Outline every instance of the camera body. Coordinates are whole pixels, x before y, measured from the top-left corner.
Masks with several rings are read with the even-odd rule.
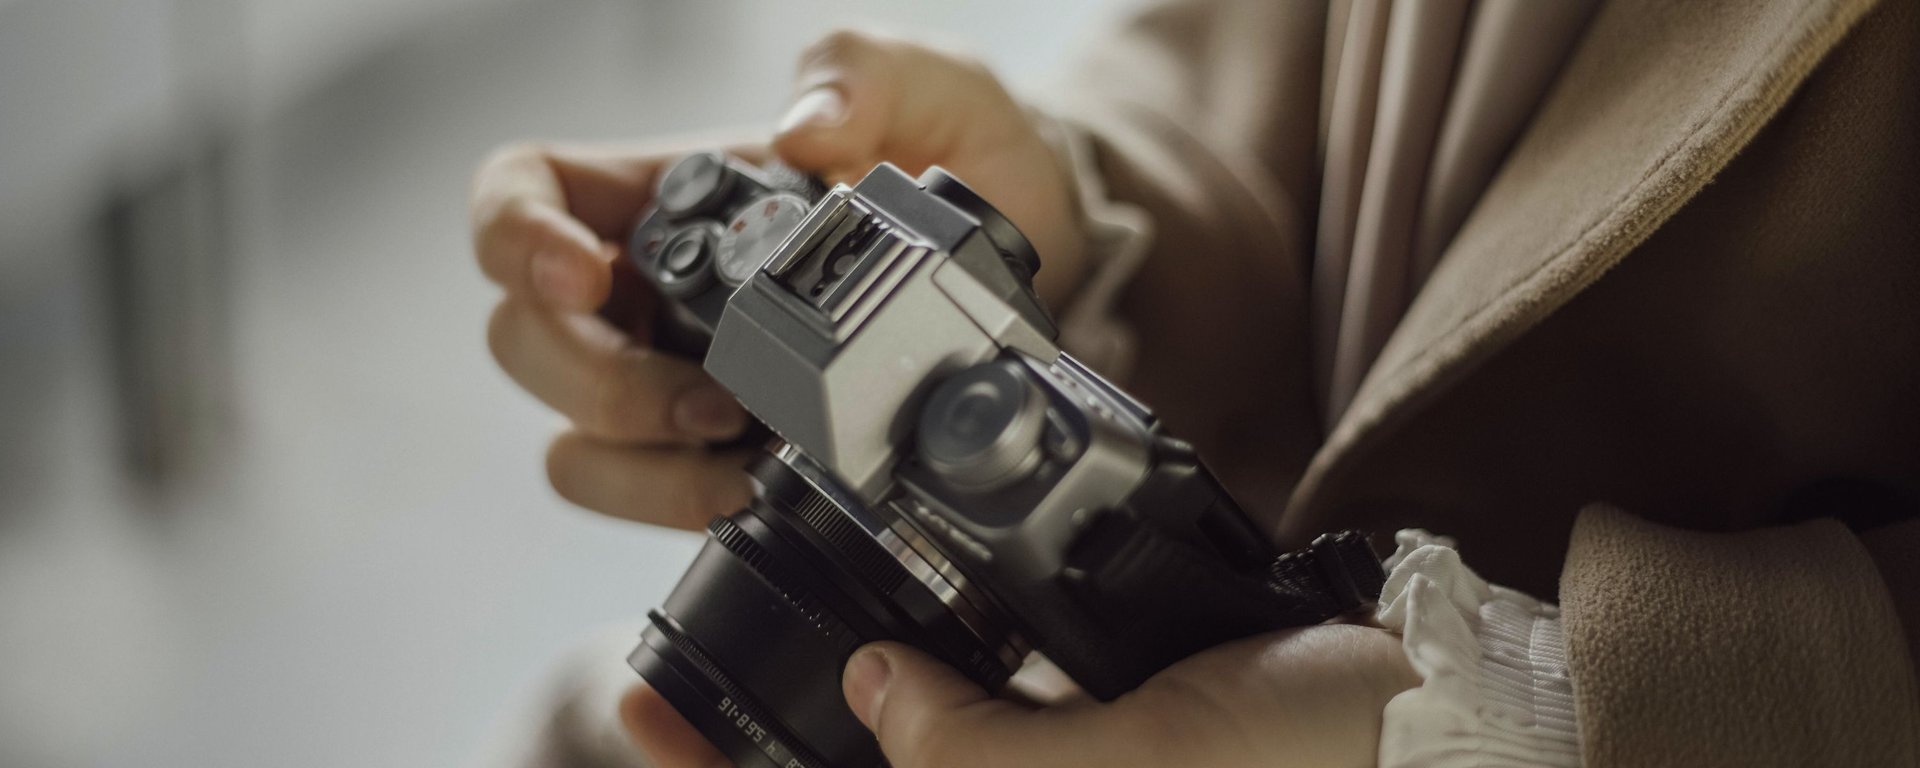
[[[768,257],[826,191],[818,181],[780,165],[755,166],[715,150],[685,156],[659,176],[655,200],[642,214],[629,239],[628,255],[635,267],[667,300],[662,308],[670,312],[655,342],[669,350],[698,356],[706,348],[728,296]]]
[[[1181,658],[1219,643],[1272,629],[1314,623],[1362,605],[1379,591],[1380,568],[1357,533],[1322,539],[1312,550],[1281,556],[1184,443],[1165,434],[1147,408],[1058,348],[1054,325],[1030,286],[1039,261],[1024,237],[1000,213],[939,167],[915,179],[884,163],[856,184],[827,190],[758,263],[692,288],[695,259],[672,250],[700,233],[659,236],[656,211],[635,230],[637,266],[676,305],[663,316],[678,337],[705,340],[704,367],[778,437],[754,469],[759,491],[750,508],[713,523],[713,540],[673,594],[631,661],[649,680],[681,692],[673,703],[735,760],[772,764],[877,763],[879,757],[837,697],[839,667],[859,642],[898,638],[922,647],[991,689],[1003,684],[1030,647],[1041,652],[1092,695],[1110,700]],[[811,647],[820,671],[769,664],[753,643],[780,634],[775,625],[792,627],[787,648]],[[738,616],[756,605],[776,615],[752,642],[738,637]],[[741,169],[738,162],[706,159],[696,169]],[[792,692],[826,689],[830,703]]]

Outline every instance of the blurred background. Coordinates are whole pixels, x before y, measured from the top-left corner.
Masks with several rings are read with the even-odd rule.
[[[405,766],[478,764],[514,737],[554,661],[599,629],[632,622],[665,595],[699,544],[696,536],[650,530],[569,508],[546,487],[540,458],[557,421],[492,367],[482,329],[495,295],[471,265],[464,206],[468,175],[488,148],[518,138],[612,139],[734,125],[771,125],[786,102],[791,64],[804,44],[835,26],[863,25],[934,37],[978,52],[1015,86],[1044,79],[1113,12],[1099,0],[902,2],[802,0],[0,0],[0,766]]]

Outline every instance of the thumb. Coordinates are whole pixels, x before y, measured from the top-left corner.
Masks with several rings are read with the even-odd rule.
[[[862,647],[849,661],[843,677],[843,691],[853,712],[875,735],[889,762],[898,768],[962,765],[991,765],[1009,768],[1137,765],[1140,754],[1112,748],[1119,741],[1129,741],[1121,713],[1110,705],[1092,705],[1034,710],[991,695],[958,672],[923,653],[899,643],[881,642]]]
[[[1030,131],[1025,114],[984,65],[967,57],[909,42],[843,30],[829,35],[803,53],[796,81],[799,94],[781,123],[772,146],[785,162],[835,181],[854,181],[882,160],[896,163],[912,175],[931,165],[949,163],[972,150],[987,155],[1023,130]]]
[[[778,125],[773,147],[787,163],[835,181],[850,180],[878,162],[895,111],[898,76],[893,65],[898,56],[889,43],[867,34],[844,31],[833,33],[807,49],[800,62],[796,79],[797,95]]]
[[[849,661],[843,677],[843,691],[853,712],[876,736],[889,761],[900,768],[941,764],[956,735],[986,729],[993,718],[1002,720],[1015,713],[1013,704],[991,698],[985,691],[949,667],[909,647],[895,643],[874,643],[859,649]]]

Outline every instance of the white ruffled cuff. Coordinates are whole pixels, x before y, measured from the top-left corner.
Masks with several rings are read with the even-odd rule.
[[[1579,737],[1558,607],[1516,591],[1489,584],[1462,563],[1452,540],[1410,528],[1396,534],[1397,551],[1384,563],[1390,571],[1376,614],[1377,622],[1401,635],[1409,661],[1425,682],[1393,698],[1385,708],[1379,751],[1380,766],[1579,766]]]

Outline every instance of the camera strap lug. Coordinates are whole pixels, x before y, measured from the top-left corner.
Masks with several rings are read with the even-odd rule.
[[[1324,609],[1330,616],[1352,612],[1375,603],[1384,584],[1385,573],[1362,531],[1347,530],[1318,536],[1308,548],[1285,553],[1275,559],[1270,569],[1270,586],[1281,594],[1307,596],[1327,601]]]

